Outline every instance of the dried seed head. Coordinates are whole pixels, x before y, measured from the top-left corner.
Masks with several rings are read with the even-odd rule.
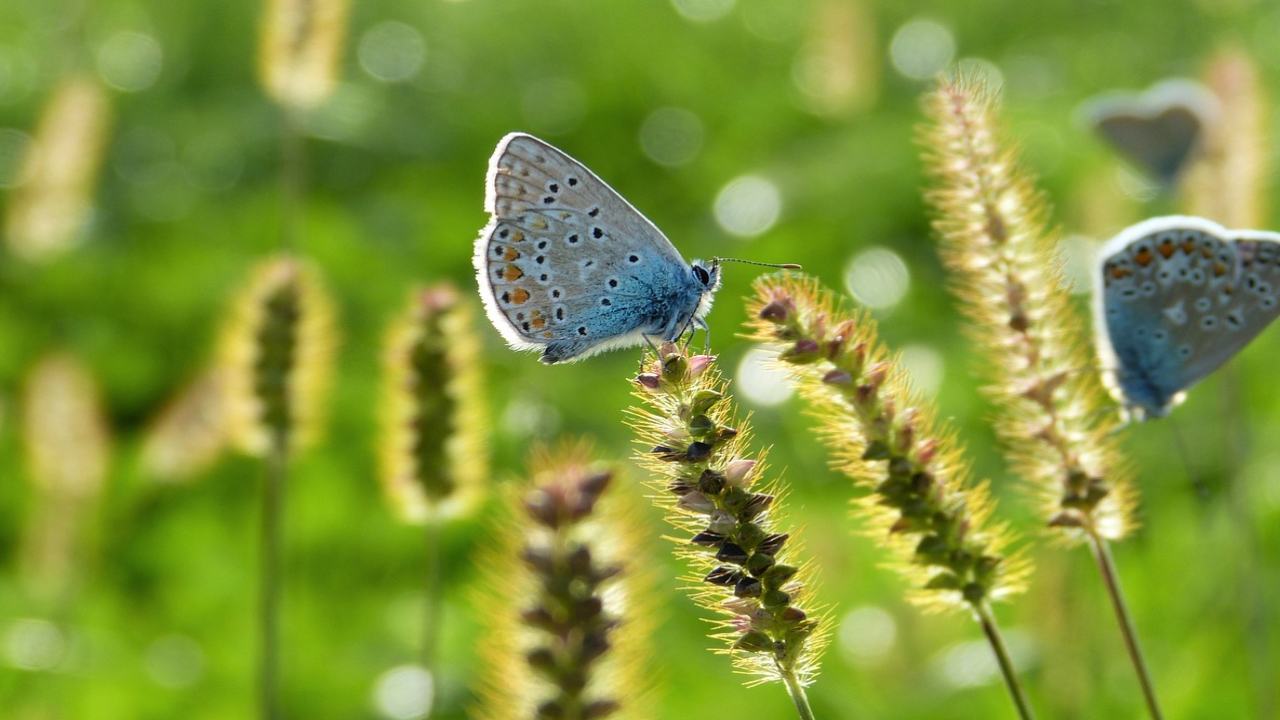
[[[284,254],[261,262],[236,298],[222,337],[221,364],[225,386],[225,400],[230,435],[241,451],[260,456],[276,451],[295,452],[309,446],[319,435],[330,380],[335,343],[332,306],[316,271],[306,262]]]
[[[327,99],[335,87],[347,29],[348,0],[267,0],[263,18],[259,62],[261,81],[266,91],[276,102],[289,107],[304,108],[315,106]]]
[[[1119,540],[1133,528],[1136,494],[1121,460],[1114,431],[1119,417],[1102,411],[1106,400],[1092,354],[1088,329],[1071,300],[1054,234],[1047,229],[1048,205],[1012,151],[999,145],[998,97],[980,81],[961,77],[943,80],[925,101],[931,124],[923,131],[921,144],[934,181],[927,196],[934,209],[941,254],[988,373],[987,394],[998,407],[997,428],[1013,469],[1041,500],[1043,516],[1069,540],[1080,540],[1090,533]],[[1112,488],[1108,493],[1086,493],[1087,502],[1063,492],[1063,478],[1076,472]],[[1069,525],[1057,521],[1064,510],[1079,517]]]
[[[753,339],[778,351],[785,362],[785,349],[804,339],[820,344],[830,341],[827,318],[850,340],[828,359],[788,363],[818,422],[824,443],[833,451],[835,465],[868,493],[855,504],[878,540],[887,541],[897,554],[897,568],[913,586],[912,600],[929,607],[976,608],[1021,590],[1029,566],[1019,554],[1008,552],[1008,529],[989,520],[994,506],[985,484],[971,484],[965,463],[950,432],[936,430],[932,410],[910,392],[905,371],[880,347],[873,320],[864,312],[848,312],[814,281],[787,275],[758,279],[751,305]],[[782,323],[760,318],[758,309],[780,303],[787,303],[794,309]],[[851,378],[848,382],[831,382],[834,373]]]
[[[229,440],[225,404],[226,395],[220,368],[214,367],[205,370],[179,391],[151,422],[142,443],[140,462],[143,472],[159,480],[170,482],[182,481],[197,476],[210,467],[223,453]]]
[[[477,720],[526,720],[530,718],[608,718],[612,720],[639,720],[653,717],[650,636],[655,623],[650,607],[656,586],[641,548],[646,535],[634,513],[636,501],[622,483],[611,482],[614,472],[593,462],[589,445],[568,444],[553,452],[535,451],[531,460],[532,486],[521,495],[509,492],[500,540],[483,561],[488,580],[481,606],[489,627],[481,651],[485,664],[479,691],[482,703],[470,714]]]
[[[488,423],[472,308],[451,286],[442,285],[413,291],[406,306],[388,330],[384,344],[381,407],[380,467],[383,490],[397,516],[408,522],[421,522],[466,511],[478,500],[489,472],[485,434]]]
[[[87,76],[71,75],[60,82],[43,109],[32,139],[28,145],[8,207],[5,234],[13,254],[31,261],[52,259],[74,246],[81,238],[92,212],[94,188],[105,145],[111,112],[108,98],[102,87]]]
[[[32,510],[22,543],[24,581],[38,594],[55,599],[67,589],[77,563],[76,557],[83,532],[82,524],[103,489],[109,468],[111,442],[97,384],[84,366],[72,356],[52,354],[40,360],[30,372],[25,382],[22,412],[22,428],[29,479],[34,483]]]
[[[716,637],[724,641],[736,668],[763,681],[782,679],[784,673],[807,685],[818,673],[818,660],[827,638],[827,616],[811,608],[810,570],[793,565],[803,550],[776,528],[777,484],[764,482],[766,471],[763,453],[751,458],[749,426],[735,418],[732,401],[711,357],[688,357],[682,349],[666,343],[640,374],[655,380],[639,383],[635,394],[646,407],[632,410],[632,424],[644,449],[639,456],[670,522],[690,539],[676,549],[689,563],[694,600],[718,616]],[[766,315],[785,319],[787,310],[773,308]]]

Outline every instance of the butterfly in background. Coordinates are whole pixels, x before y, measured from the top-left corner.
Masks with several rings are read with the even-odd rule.
[[[1219,102],[1212,92],[1197,82],[1181,79],[1161,81],[1141,94],[1109,93],[1087,101],[1081,108],[1082,115],[1091,129],[1134,166],[1165,187],[1172,187],[1200,148],[1207,129],[1219,116]]]
[[[1129,227],[1102,247],[1094,300],[1097,345],[1107,387],[1133,418],[1163,417],[1182,399],[1185,390],[1228,361],[1280,314],[1280,233],[1246,230],[1229,230],[1209,220],[1184,215],[1153,218]]]
[[[485,207],[492,217],[476,241],[474,261],[480,291],[490,321],[513,349],[542,351],[541,362],[548,364],[576,361],[609,349],[629,347],[656,340],[675,341],[691,328],[707,329],[705,319],[720,283],[720,260],[686,262],[663,233],[606,183],[580,163],[544,141],[524,133],[509,133],[500,141],[489,163]]]

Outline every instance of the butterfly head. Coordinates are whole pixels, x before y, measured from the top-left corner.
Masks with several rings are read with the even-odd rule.
[[[693,261],[690,265],[690,271],[700,293],[699,303],[696,313],[696,317],[700,318],[704,317],[709,313],[714,296],[721,284],[721,276],[719,259],[714,259],[709,262],[698,260]]]

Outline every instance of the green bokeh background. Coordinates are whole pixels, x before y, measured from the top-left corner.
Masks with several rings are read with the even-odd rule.
[[[891,39],[904,22],[926,16],[950,29],[958,58],[986,59],[1004,75],[1009,128],[1055,205],[1054,221],[1068,234],[1104,235],[1172,203],[1124,199],[1118,162],[1075,121],[1079,101],[1105,89],[1142,87],[1170,75],[1197,76],[1210,52],[1229,41],[1251,52],[1268,87],[1280,76],[1279,11],[1259,0],[1075,0],[871,3],[867,70],[877,82],[868,107],[821,115],[795,81],[818,6],[807,0],[739,0],[717,21],[690,22],[668,0],[357,1],[353,7],[341,88],[308,122],[304,249],[323,269],[340,304],[343,341],[328,440],[298,464],[288,513],[284,689],[288,718],[379,718],[371,696],[381,674],[415,659],[422,580],[420,530],[394,523],[376,488],[373,444],[379,344],[385,324],[413,283],[448,279],[472,289],[471,250],[482,212],[484,166],[498,137],[516,128],[543,135],[592,166],[662,228],[687,257],[726,255],[798,262],[838,289],[850,257],[871,246],[888,247],[903,258],[912,278],[904,302],[876,313],[890,345],[926,345],[941,355],[940,414],[957,425],[979,475],[994,480],[1002,516],[1023,532],[1037,568],[1027,593],[998,611],[1020,652],[1033,703],[1046,718],[1135,718],[1141,700],[1087,552],[1055,548],[1001,461],[929,231],[914,136],[924,82],[903,77],[890,62]],[[11,0],[0,4],[0,128],[29,132],[57,77],[73,62],[99,69],[107,41],[124,30],[152,36],[164,52],[159,77],[145,90],[110,93],[115,115],[86,244],[47,265],[0,259],[0,718],[232,718],[253,716],[258,465],[233,456],[191,483],[163,486],[140,475],[135,451],[147,420],[207,360],[226,296],[280,235],[278,117],[256,84],[257,2],[89,2],[76,31],[71,4]],[[1274,717],[1280,704],[1280,643],[1275,632],[1280,515],[1280,399],[1270,358],[1280,347],[1275,331],[1262,335],[1231,367],[1238,391],[1220,377],[1202,384],[1175,416],[1208,497],[1196,496],[1165,421],[1133,428],[1123,436],[1141,486],[1143,528],[1115,551],[1167,714],[1175,718]],[[963,616],[926,616],[904,603],[901,580],[883,569],[884,553],[847,515],[848,481],[831,472],[798,401],[754,409],[756,430],[792,489],[787,512],[804,530],[821,582],[819,597],[837,617],[870,605],[889,613],[897,632],[886,655],[859,661],[852,624],[832,644],[810,697],[819,718],[999,718],[1013,715],[999,680],[958,687],[945,670],[986,658],[977,628]],[[79,594],[64,617],[68,657],[52,671],[13,668],[5,652],[15,621],[54,616],[25,593],[16,558],[32,495],[23,468],[16,407],[24,371],[52,348],[81,356],[102,382],[118,450],[107,491],[91,522]],[[605,454],[624,460],[633,448],[622,417],[638,352],[617,352],[574,366],[549,368],[507,350],[487,324],[483,331],[495,484],[515,480],[531,443],[563,434],[591,434]],[[725,658],[710,654],[700,611],[679,590],[660,518],[651,512],[651,558],[664,578],[655,656],[665,682],[661,718],[786,718],[793,713],[781,687],[743,688]],[[482,518],[449,527],[447,623],[435,718],[463,718],[481,622],[470,610],[475,552],[494,538]],[[726,182],[751,172],[777,185],[784,205],[778,223],[756,239],[733,238],[714,221],[713,201]],[[425,63],[405,82],[381,82],[363,68],[357,46],[366,31],[389,19],[411,25],[426,43]],[[703,123],[702,149],[688,164],[669,168],[649,160],[637,139],[646,116],[667,105],[687,109]],[[712,320],[716,349],[731,372],[748,347],[735,336],[753,269],[730,266]],[[199,646],[198,671],[181,687],[162,684],[147,663],[157,640],[177,635]],[[1099,220],[1097,197],[1116,208]]]

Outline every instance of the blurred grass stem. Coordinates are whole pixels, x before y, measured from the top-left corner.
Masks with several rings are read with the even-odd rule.
[[[302,124],[299,109],[284,104],[280,109],[281,155],[281,196],[282,230],[280,237],[280,248],[286,252],[296,250],[300,242],[302,196],[305,188],[305,165],[304,142],[302,134]]]
[[[276,444],[264,462],[264,473],[261,542],[260,651],[259,666],[260,715],[265,720],[274,720],[280,716],[278,691],[279,677],[279,610],[281,591],[282,524],[288,471],[287,451],[282,442]]]
[[[1089,534],[1089,543],[1112,604],[1129,655],[1140,683],[1149,713],[1154,720],[1162,720],[1163,716],[1159,706],[1155,691],[1117,575],[1108,542],[1095,534]]]
[[[443,562],[441,522],[436,518],[429,518],[424,526],[425,548],[423,627],[421,657],[423,668],[429,673],[433,682],[438,683],[436,662],[443,609]]]
[[[1034,716],[1018,679],[1005,643],[992,615],[989,605],[984,603],[973,605],[976,615],[996,657],[1008,690],[1022,720],[1033,720]]]

